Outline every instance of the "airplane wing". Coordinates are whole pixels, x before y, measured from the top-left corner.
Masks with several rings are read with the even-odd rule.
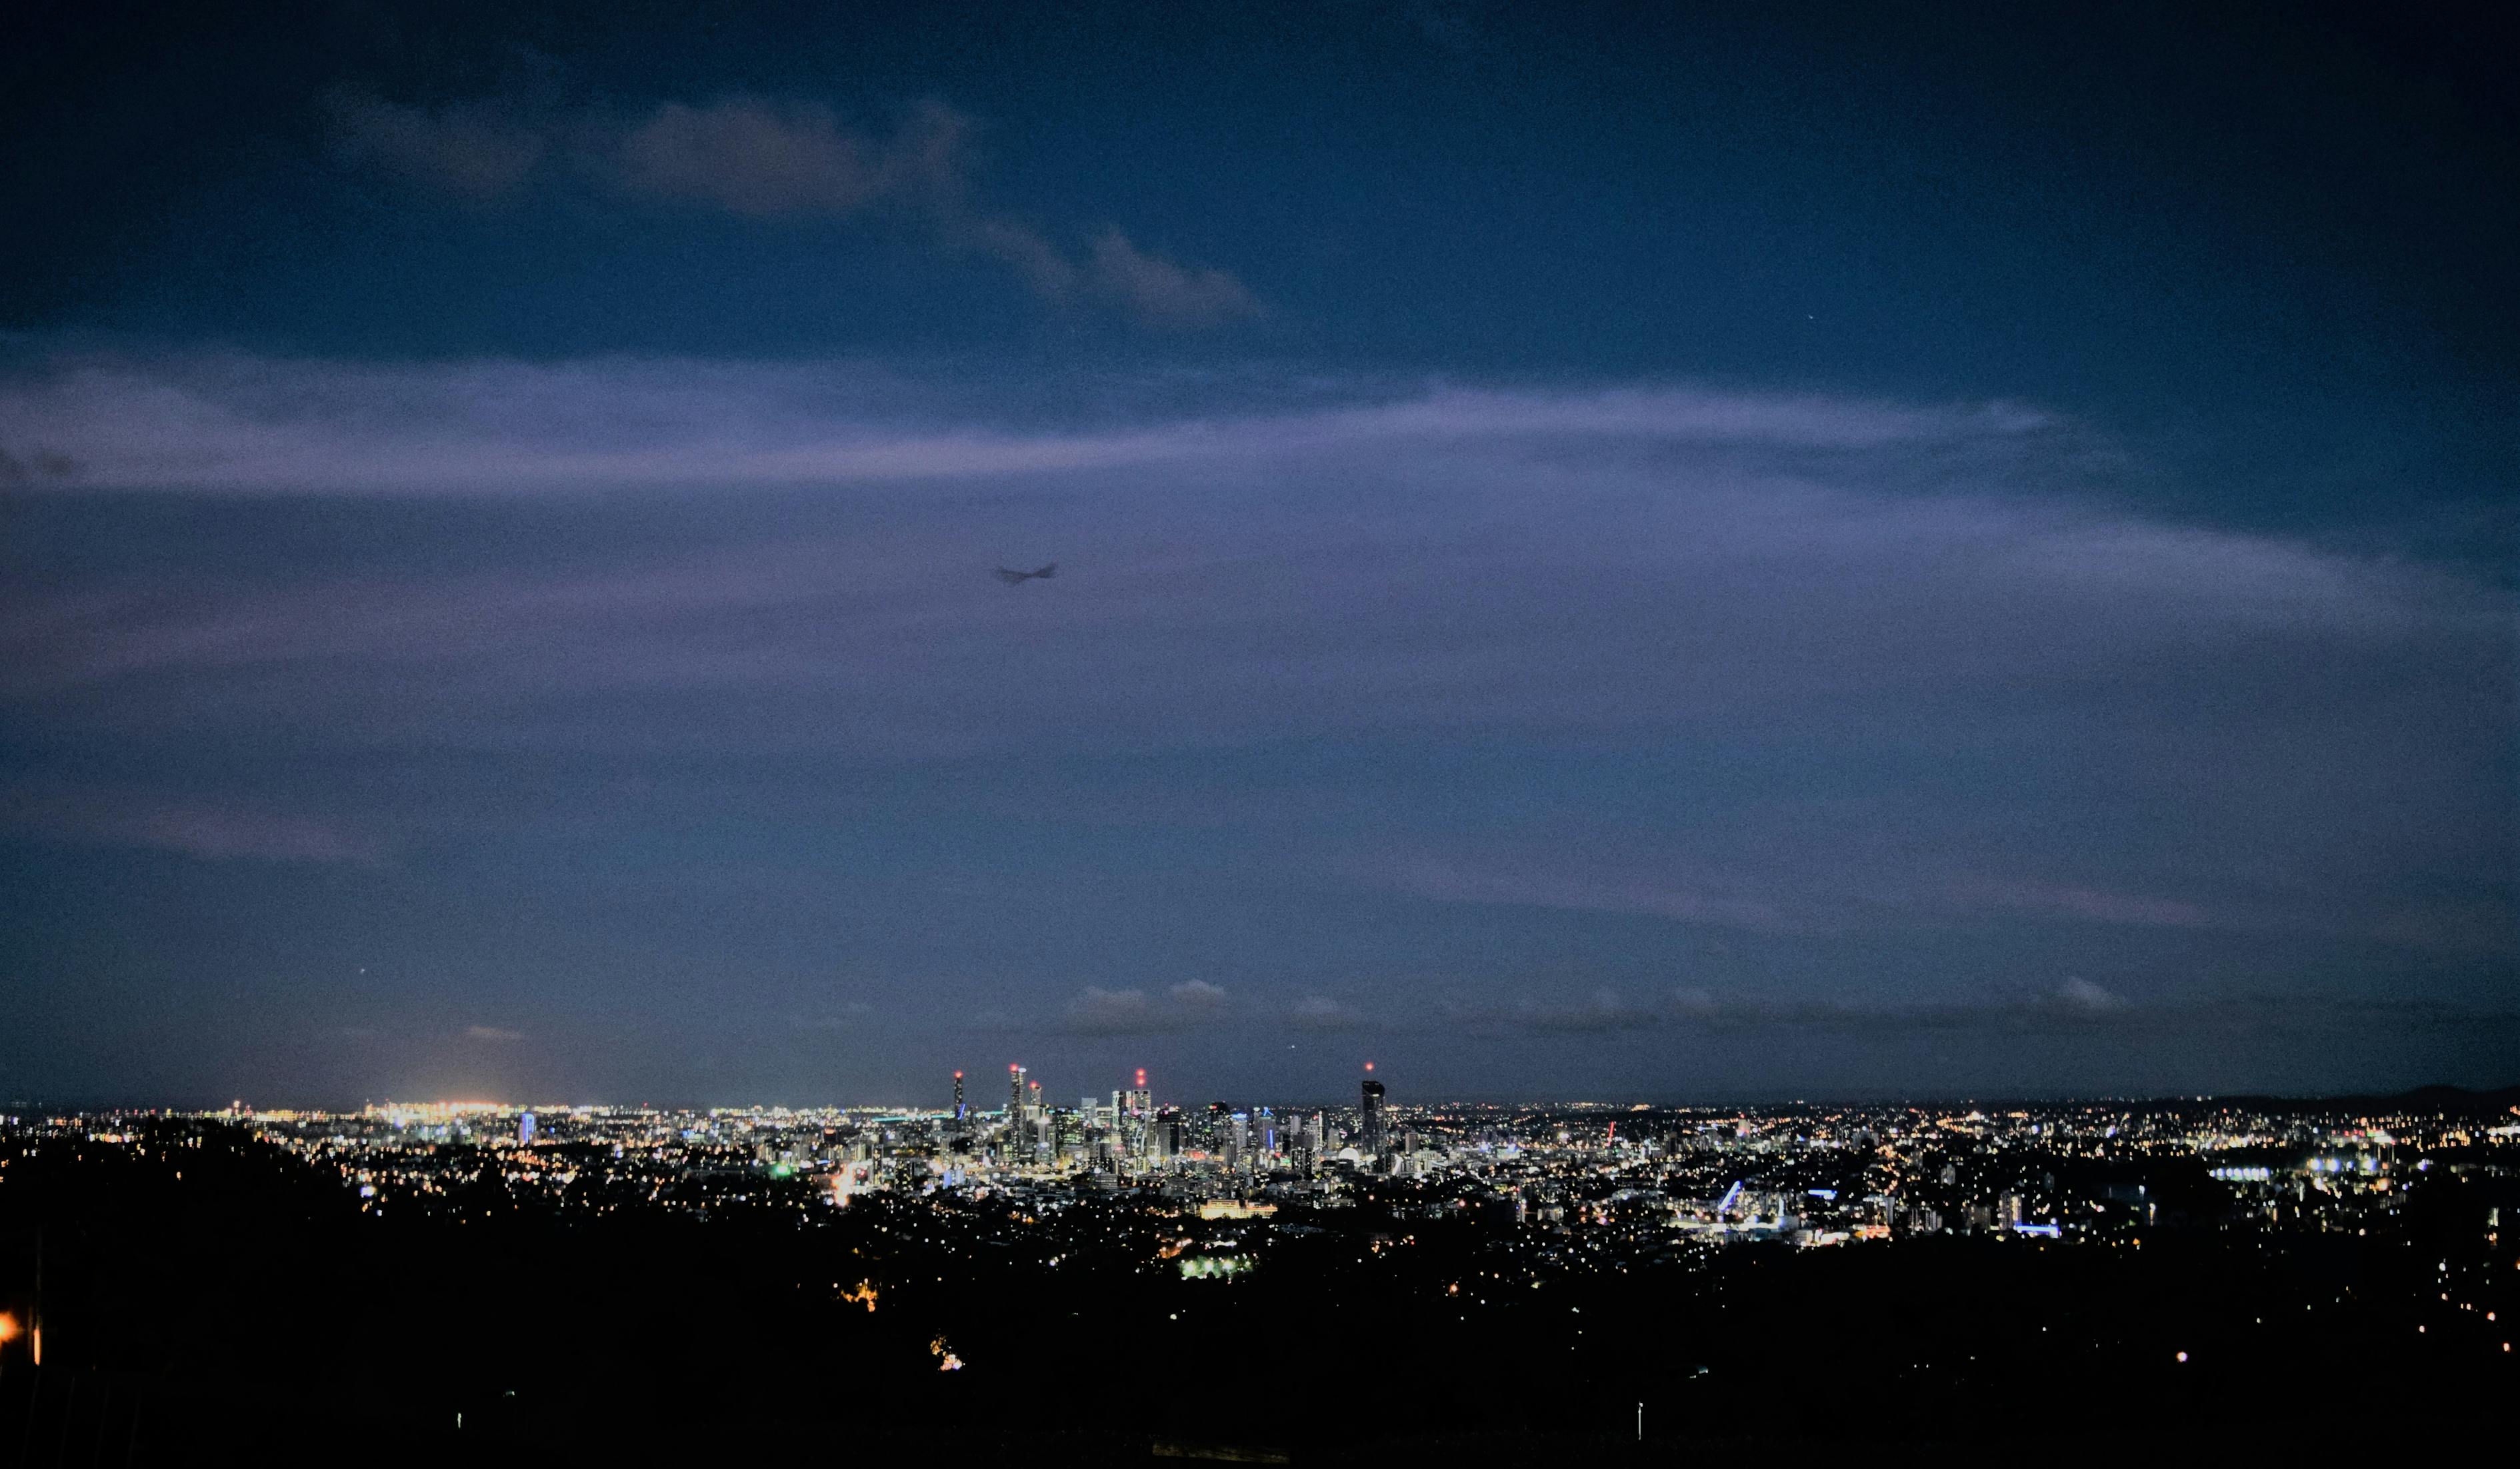
[[[1056,577],[1058,570],[1058,563],[1051,563],[1030,574],[1033,577],[1046,578]]]
[[[993,571],[995,575],[1008,585],[1016,585],[1031,577],[1033,574],[1002,568],[998,568]]]

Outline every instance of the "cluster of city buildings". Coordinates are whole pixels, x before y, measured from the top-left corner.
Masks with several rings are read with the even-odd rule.
[[[950,1108],[663,1108],[392,1102],[346,1114],[227,1110],[224,1116],[339,1177],[370,1212],[789,1210],[806,1218],[876,1196],[937,1206],[991,1198],[1037,1221],[1080,1201],[1127,1202],[1248,1232],[1256,1212],[1292,1211],[1270,1228],[1368,1199],[1397,1219],[1470,1219],[1517,1232],[1542,1255],[1570,1246],[1625,1262],[1667,1261],[1730,1244],[1766,1240],[1815,1247],[1957,1234],[2130,1246],[2165,1224],[2350,1231],[2396,1208],[2408,1180],[2436,1169],[2505,1173],[2520,1164],[2520,1122],[2421,1114],[2353,1116],[2199,1102],[1720,1109],[1613,1105],[1394,1105],[1372,1076],[1346,1105],[1159,1104],[1141,1071],[1124,1086],[1058,1105],[1022,1065],[1010,1066],[1004,1095],[977,1106],[958,1072]],[[90,1136],[117,1137],[116,1123],[89,1119]]]

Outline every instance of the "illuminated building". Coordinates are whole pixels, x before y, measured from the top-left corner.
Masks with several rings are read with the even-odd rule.
[[[1369,1158],[1378,1158],[1385,1151],[1384,1085],[1378,1080],[1369,1078],[1362,1082],[1362,1152]]]

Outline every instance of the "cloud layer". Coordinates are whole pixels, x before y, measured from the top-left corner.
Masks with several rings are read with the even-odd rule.
[[[2344,1027],[2348,1010],[2433,1045],[2445,1015],[2479,1016],[2512,957],[2511,809],[2475,793],[2511,787],[2509,596],[2424,564],[2124,510],[2107,492],[2128,451],[2039,410],[1633,385],[1560,390],[1249,376],[1098,394],[1090,411],[1018,384],[911,379],[857,365],[617,361],[382,366],[85,353],[24,360],[0,384],[0,446],[81,466],[14,505],[33,557],[0,608],[0,703],[18,741],[27,840],[181,852],[224,880],[265,868],[404,885],[469,919],[482,899],[574,915],[527,937],[546,949],[632,935],[659,1004],[752,1005],[792,1035],[841,959],[888,1027],[970,1027],[975,1012],[897,976],[962,966],[1008,1029],[1085,1048],[1121,1036],[1189,1047],[1256,1034],[1328,1048],[1341,1033],[1479,1037],[1780,1035],[1839,1046],[2016,1034],[2182,1046],[2224,1025]],[[571,975],[605,957],[547,958],[533,1033],[574,1003]],[[663,978],[735,966],[734,945],[790,980]],[[1006,587],[988,569],[1052,561],[1058,578]]]

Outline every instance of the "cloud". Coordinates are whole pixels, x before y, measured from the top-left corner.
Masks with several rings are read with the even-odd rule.
[[[1821,1032],[1885,1037],[1931,1033],[2008,1035],[2201,1035],[2221,1033],[2328,1033],[2373,1024],[2397,1031],[2471,1027],[2498,1030],[2520,1028],[2520,1013],[2425,1001],[2373,1001],[2328,996],[2254,995],[2136,1003],[2092,982],[2071,976],[2051,988],[1973,1000],[1898,1002],[1846,997],[1784,1000],[1717,993],[1695,987],[1671,989],[1658,1001],[1637,1004],[1605,987],[1572,1005],[1529,998],[1506,1004],[1456,1003],[1443,1010],[1441,1029],[1492,1034],[1587,1035],[1632,1031],[1708,1032],[1713,1033]]]
[[[113,788],[22,784],[0,792],[0,820],[22,831],[77,845],[167,851],[204,860],[374,864],[383,859],[381,847],[325,820],[227,802],[189,800],[151,792]]]
[[[520,1041],[525,1038],[521,1032],[483,1025],[472,1025],[464,1031],[465,1037],[472,1040],[497,1043],[508,1043]]]
[[[1555,497],[1569,466],[1587,460],[1618,477],[1567,508],[1598,515],[1601,490],[1635,493],[1636,457],[1689,452],[1722,481],[1658,508],[1741,519],[1729,532],[1773,537],[1824,528],[1837,537],[1927,528],[1855,518],[1826,528],[1798,522],[1860,508],[1813,503],[1812,472],[1837,479],[1847,467],[1798,459],[1874,452],[1867,471],[1894,477],[1958,453],[2009,458],[2038,451],[2046,417],[2003,405],[1918,406],[1670,387],[1573,391],[1358,383],[1337,401],[1290,410],[1229,403],[1187,414],[1144,413],[1074,427],[1031,427],[1041,408],[1017,402],[955,402],[951,395],[861,364],[777,365],[685,360],[371,365],[201,354],[155,356],[85,352],[34,357],[0,379],[0,436],[59,444],[84,462],[87,487],[227,490],[260,493],[500,495],[675,486],[957,485],[983,479],[1037,494],[1063,490],[1067,474],[1127,471],[1225,475],[1247,468],[1384,477],[1418,466],[1468,470],[1462,493],[1481,493],[1503,472],[1527,471],[1534,503]],[[2082,585],[2121,563],[2166,553],[2195,561],[2185,538],[2132,536],[2087,554],[2048,556],[2044,538],[2018,545],[2029,565],[2005,574]],[[2264,565],[2225,544],[2218,563],[2180,572],[2293,582],[2309,568]],[[2060,523],[2053,534],[2070,546],[2088,528]],[[1802,482],[1742,486],[1784,470]],[[1959,520],[1949,505],[1928,507],[1932,519]]]
[[[73,458],[44,450],[34,450],[22,458],[0,448],[0,485],[26,484],[48,482],[63,482],[74,479],[82,467]]]
[[[1302,997],[1286,1014],[1286,1023],[1293,1029],[1327,1033],[1352,1032],[1366,1029],[1370,1026],[1367,1017],[1353,1006],[1324,995],[1312,994]]]
[[[108,738],[329,752],[498,751],[608,762],[698,755],[776,809],[779,762],[1070,761],[1086,785],[1010,781],[971,798],[1036,817],[1045,808],[1232,812],[1232,860],[1446,905],[1387,904],[1397,921],[1598,940],[1621,917],[1659,919],[1810,956],[1851,935],[1897,936],[1892,962],[2003,936],[2062,973],[2099,927],[2163,966],[2403,963],[2406,946],[2509,945],[2511,808],[2474,796],[2511,781],[2512,597],[2452,571],[2370,550],[2159,520],[2093,493],[2089,432],[2035,409],[1637,385],[1553,390],[1235,375],[1094,388],[891,374],[861,365],[616,361],[364,366],[243,358],[59,354],[0,371],[0,442],[44,444],[87,463],[79,483],[29,498],[101,548],[16,588],[0,609],[0,708],[58,749]],[[446,527],[426,552],[382,529],[319,558],[275,558],[311,507],[349,525]],[[533,496],[554,525],[589,528],[558,556],[474,531]],[[222,495],[176,542],[129,537],[168,514],[142,487]],[[986,568],[1022,555],[1062,562],[1062,577],[1009,597]],[[482,808],[485,832],[569,817]],[[1366,763],[1288,757],[1293,749],[1383,752]],[[358,495],[442,496],[428,507],[358,507]],[[273,786],[269,809],[322,814]]]
[[[1388,867],[1360,862],[1355,871],[1363,884],[1440,901],[1647,916],[1693,924],[1772,934],[1826,932],[1898,920],[1910,923],[1962,920],[1990,910],[2107,925],[2158,928],[2247,927],[2241,915],[2215,915],[2194,902],[2124,894],[2085,885],[1958,875],[1935,887],[1923,881],[1940,862],[1928,856],[1903,872],[1854,871],[1823,876],[1806,870],[1787,876],[1742,868],[1724,870],[1703,866],[1675,878],[1656,869],[1668,865],[1648,853],[1618,863],[1599,850],[1579,852],[1537,850],[1509,860],[1491,853],[1454,858],[1409,858]]]
[[[921,107],[890,136],[846,128],[831,109],[815,104],[738,97],[699,107],[668,102],[617,139],[610,160],[618,185],[627,192],[760,218],[804,214],[848,215],[877,207],[936,198],[961,188],[968,119],[933,102]]]
[[[2113,893],[2088,887],[2008,880],[1971,880],[1954,885],[1953,897],[1963,906],[2007,908],[2125,926],[2187,928],[2202,927],[2215,920],[2202,908],[2192,902]]]
[[[1187,1012],[1197,1013],[1213,1012],[1223,1007],[1227,998],[1225,989],[1203,981],[1192,980],[1172,986],[1166,993],[1172,1002]]]
[[[1222,269],[1183,264],[1143,248],[1117,227],[1106,227],[1079,252],[1062,247],[1048,232],[982,202],[969,143],[977,127],[969,116],[931,99],[913,107],[889,130],[853,125],[827,104],[734,94],[698,105],[669,100],[630,121],[596,114],[527,122],[524,108],[494,97],[426,109],[343,94],[331,102],[337,156],[480,203],[517,197],[552,158],[566,158],[570,175],[623,198],[710,210],[754,220],[877,220],[924,240],[940,253],[997,260],[1042,300],[1064,308],[1106,307],[1143,326],[1173,330],[1214,327],[1263,314],[1259,300],[1241,281]]]
[[[790,1022],[793,1029],[812,1032],[841,1032],[862,1030],[875,1012],[874,1006],[862,1001],[850,1001],[836,1007],[835,1013],[800,1016]]]
[[[1070,1033],[1095,1036],[1142,1035],[1186,1031],[1216,1016],[1226,1008],[1226,990],[1205,982],[1194,980],[1177,984],[1156,997],[1144,988],[1112,989],[1089,986],[1065,1007],[1062,1028]]]
[[[1614,989],[1604,987],[1575,1005],[1528,1004],[1514,1016],[1519,1026],[1534,1031],[1563,1033],[1598,1033],[1647,1029],[1663,1023],[1665,1016],[1650,1009],[1631,1007]]]
[[[2102,1013],[2125,1008],[2126,1000],[2099,986],[2078,977],[2069,977],[2062,985],[2053,998],[2062,1005],[2093,1013]]]
[[[1140,249],[1115,227],[1104,230],[1093,243],[1087,274],[1094,294],[1116,304],[1143,323],[1170,327],[1213,326],[1261,314],[1260,303],[1239,280],[1220,269],[1187,267]]]
[[[478,203],[511,196],[522,187],[552,147],[544,132],[517,118],[509,109],[493,101],[466,102],[433,109],[393,104],[381,99],[341,93],[328,100],[337,156],[349,162],[381,168],[412,182],[445,190]]]
[[[1479,868],[1437,860],[1418,860],[1381,875],[1367,873],[1368,882],[1436,901],[1501,904],[1608,913],[1635,914],[1768,932],[1785,932],[1797,925],[1771,903],[1659,882],[1645,877],[1594,873],[1577,876],[1526,868],[1502,870]]]

